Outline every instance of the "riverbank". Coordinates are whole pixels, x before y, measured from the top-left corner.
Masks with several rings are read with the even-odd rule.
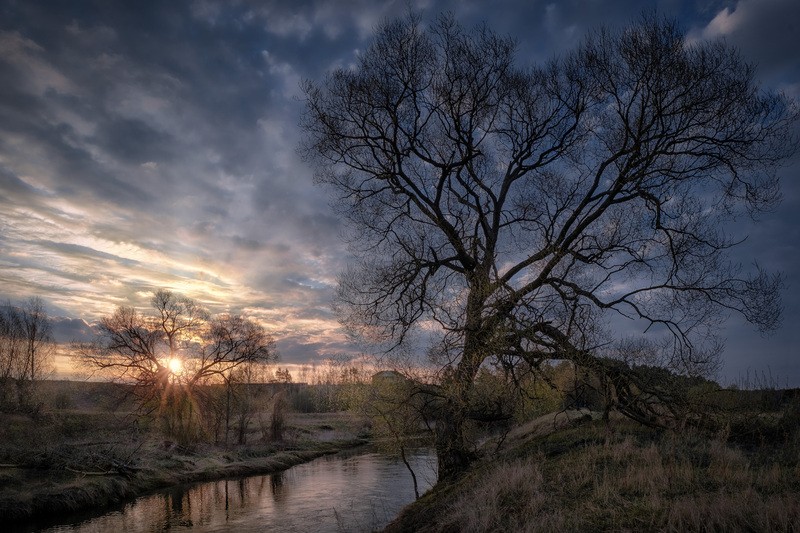
[[[595,413],[571,418],[547,416],[517,429],[508,436],[502,452],[487,456],[455,483],[439,484],[403,511],[384,531],[388,532],[507,531],[800,531],[800,427],[785,415],[778,414],[771,420],[756,417],[758,432],[735,434],[729,428],[714,436],[697,431],[661,432],[618,418],[607,424]]]
[[[155,432],[141,430],[129,417],[115,413],[71,412],[33,420],[23,415],[0,415],[0,426],[3,439],[0,445],[0,524],[47,524],[62,517],[88,510],[102,509],[168,487],[185,483],[249,475],[274,473],[321,456],[365,444],[367,440],[359,436],[359,421],[340,413],[306,415],[298,414],[289,415],[285,439],[281,441],[232,446],[215,446],[207,443],[184,447],[158,437]]]

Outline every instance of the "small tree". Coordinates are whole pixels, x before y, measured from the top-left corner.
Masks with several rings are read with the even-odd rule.
[[[288,369],[284,369],[278,368],[275,372],[274,382],[287,384],[292,382],[292,377]]]
[[[21,374],[23,347],[24,346],[19,314],[8,304],[0,309],[0,406],[7,407],[12,401],[12,390],[16,388],[15,381]]]
[[[361,395],[351,397],[351,408],[370,418],[376,444],[384,450],[399,456],[411,475],[416,498],[420,497],[417,476],[409,461],[408,450],[421,444],[420,438],[430,434],[426,413],[427,409],[426,398],[413,381],[396,372],[386,372],[373,375],[372,384],[361,389]]]
[[[245,364],[230,371],[225,378],[225,445],[229,442],[228,436],[235,423],[237,439],[237,444],[246,444],[248,427],[257,413],[270,401],[266,390],[256,384],[269,382],[267,375],[272,374],[263,365]]]
[[[273,404],[270,418],[269,429],[269,439],[273,441],[279,441],[283,440],[286,426],[286,414],[288,407],[288,403],[286,397],[286,393],[284,390],[280,390],[273,396]]]
[[[167,434],[181,441],[189,441],[196,437],[201,426],[198,422],[202,406],[197,400],[201,385],[223,381],[233,370],[247,363],[268,363],[276,357],[273,338],[260,325],[242,316],[224,314],[212,317],[194,301],[166,290],[160,290],[154,294],[151,303],[155,312],[150,315],[143,314],[131,307],[120,307],[111,315],[102,319],[99,326],[100,332],[97,340],[91,344],[78,346],[78,352],[85,363],[97,369],[111,374],[113,379],[132,383],[141,407],[147,412],[157,412]]]
[[[748,273],[726,256],[738,241],[723,230],[732,216],[757,213],[774,205],[780,195],[775,171],[797,146],[790,134],[797,110],[782,96],[758,88],[752,67],[724,42],[689,43],[675,23],[648,16],[619,32],[593,31],[575,51],[541,66],[517,67],[514,42],[481,27],[469,33],[447,16],[426,29],[415,16],[383,24],[353,68],[333,70],[321,84],[306,83],[305,151],[318,168],[317,179],[333,190],[342,217],[351,223],[356,262],[341,277],[337,311],[351,333],[391,351],[402,348],[420,326],[430,338],[443,377],[436,439],[440,479],[458,475],[472,460],[463,428],[472,415],[473,384],[481,366],[492,359],[536,369],[549,360],[567,360],[600,376],[612,388],[619,410],[648,424],[662,414],[642,391],[646,387],[592,330],[612,317],[641,322],[649,335],[670,338],[663,360],[680,372],[699,373],[715,364],[714,333],[723,314],[736,311],[763,332],[779,325],[781,277],[756,267]]]
[[[51,324],[45,309],[44,301],[38,297],[29,298],[20,308],[9,304],[0,309],[0,405],[11,403],[23,408],[30,408],[35,383],[44,377],[50,364],[54,349],[54,342],[51,332]]]

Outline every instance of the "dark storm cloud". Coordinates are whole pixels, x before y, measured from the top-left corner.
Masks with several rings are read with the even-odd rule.
[[[214,166],[232,172],[250,171],[251,154],[256,153],[252,133],[267,92],[255,73],[233,59],[236,51],[222,37],[212,38],[184,27],[188,13],[179,14],[167,7],[152,7],[128,13],[109,9],[106,4],[59,6],[67,11],[50,10],[35,14],[36,25],[17,27],[16,43],[17,67],[27,72],[6,78],[20,83],[19,94],[31,90],[31,85],[45,84],[37,98],[24,94],[2,109],[11,111],[2,125],[8,133],[21,135],[39,144],[56,170],[69,185],[61,185],[59,192],[68,196],[87,186],[107,200],[125,203],[152,203],[156,198],[148,195],[146,175],[136,172],[138,164],[166,164],[178,153],[184,155],[199,143],[213,147]],[[180,181],[167,169],[159,177]],[[22,61],[31,57],[39,62],[36,69]],[[82,123],[89,131],[77,132],[73,124]],[[144,181],[138,189],[129,182],[135,182]],[[42,80],[42,70],[52,78]],[[84,13],[93,14],[76,21]],[[188,147],[180,141],[188,137]],[[172,183],[177,189],[186,184]]]
[[[793,90],[795,97],[800,93],[800,89],[796,85],[800,80],[800,62],[796,53],[800,48],[800,3],[792,0],[741,0],[734,2],[728,2],[717,11],[706,25],[695,30],[693,38],[724,38],[730,43],[738,47],[748,60],[755,61],[758,67],[759,77],[774,85],[781,85],[788,81],[795,84]]]
[[[450,11],[468,27],[486,21],[491,28],[518,40],[520,64],[537,64],[571,49],[597,24],[623,25],[640,15],[643,5],[633,0],[540,2],[502,1],[490,4],[469,0],[376,2],[368,0],[119,2],[115,1],[19,2],[0,0],[0,279],[13,298],[41,294],[58,307],[90,322],[119,304],[147,305],[147,290],[164,286],[182,291],[220,310],[243,309],[261,319],[275,335],[286,361],[304,362],[330,353],[352,351],[329,311],[337,276],[348,260],[342,225],[328,207],[328,191],[312,186],[312,172],[297,153],[303,79],[321,80],[331,69],[353,66],[379,22],[417,9],[429,24],[440,11]],[[699,1],[661,0],[646,7],[679,20],[694,39],[724,37],[740,47],[744,55],[760,64],[762,78],[773,88],[798,91],[798,3],[785,0]],[[781,236],[796,235],[799,196],[795,170],[784,172],[786,201],[765,226],[741,227],[758,238],[758,248],[749,250],[769,266],[784,269],[793,287],[788,295],[787,317],[797,317],[800,285],[797,246]],[[791,339],[778,336],[775,352]]]
[[[309,341],[307,336],[303,335],[294,336],[288,335],[282,338],[279,347],[279,355],[281,363],[297,364],[312,362],[317,362],[322,360],[331,358],[340,354],[353,352],[352,346],[348,342],[343,342],[343,337],[338,343],[333,338],[329,338],[324,341]]]
[[[288,244],[275,244],[273,245],[262,242],[256,239],[245,238],[238,236],[233,236],[231,239],[235,245],[241,249],[254,251],[267,250],[271,250],[278,253],[286,253],[292,250]]]
[[[287,336],[282,339],[280,350],[280,356],[281,362],[292,363],[301,363],[307,361],[310,357],[325,349],[326,344],[319,342],[306,342],[304,336],[295,337]]]
[[[51,241],[42,239],[33,241],[22,241],[26,244],[38,248],[51,251],[63,256],[83,257],[91,259],[116,262],[121,266],[131,268],[141,268],[142,266],[139,261],[127,259],[111,254],[100,251],[90,247],[69,243]]]
[[[294,313],[294,317],[299,319],[306,320],[329,321],[335,320],[335,315],[330,305],[320,306],[316,307],[310,306],[299,309]]]
[[[25,198],[42,193],[29,184],[20,179],[16,174],[0,163],[0,190],[6,198],[12,197],[15,199]]]
[[[168,147],[176,142],[169,134],[158,131],[140,119],[116,118],[104,124],[100,125],[95,136],[95,144],[117,159],[127,163],[139,164],[151,161],[165,161],[171,158],[171,152]]]
[[[789,166],[781,170],[783,201],[776,211],[764,216],[758,222],[739,226],[740,234],[749,235],[748,240],[737,251],[736,259],[747,265],[755,261],[768,269],[780,271],[785,276],[787,289],[784,293],[784,326],[771,336],[763,337],[753,333],[752,328],[736,316],[725,327],[727,342],[723,379],[729,381],[746,380],[748,375],[768,373],[775,384],[796,386],[800,381],[800,365],[794,355],[800,342],[800,330],[794,326],[800,319],[800,180],[800,153]],[[756,77],[767,89],[780,91],[800,102],[800,62],[796,51],[800,49],[800,3],[790,0],[739,0],[718,5],[705,21],[693,24],[689,39],[722,39],[738,48],[744,59],[756,65]],[[800,123],[795,128],[796,138],[800,138]]]
[[[98,328],[82,319],[65,317],[51,317],[52,331],[52,335],[56,342],[66,343],[73,342],[89,342],[95,339],[98,332]]]
[[[64,196],[72,196],[88,186],[96,196],[108,200],[147,202],[151,200],[148,194],[116,176],[108,170],[97,164],[91,154],[84,148],[75,144],[71,138],[74,132],[68,124],[47,124],[35,115],[40,106],[34,103],[29,113],[20,119],[8,113],[4,113],[5,106],[0,109],[0,131],[2,135],[0,142],[0,152],[10,155],[9,159],[14,162],[19,162],[19,166],[27,173],[35,173],[44,166],[51,171],[57,180],[53,191]],[[47,153],[47,162],[39,161],[36,154]],[[14,138],[14,144],[8,143],[7,138]],[[20,138],[24,146],[15,146],[19,142]]]
[[[23,284],[27,287],[26,291],[21,293],[13,292],[14,300],[20,300],[30,294],[47,294],[50,298],[54,290],[63,295],[70,294],[70,290],[66,288],[65,283],[70,281],[89,284],[96,278],[96,273],[86,270],[78,271],[41,265],[38,259],[31,260],[23,258],[18,258],[7,262],[0,274],[0,280],[8,287]],[[40,276],[30,281],[20,277],[18,273],[27,271],[36,271],[47,276]],[[47,279],[58,280],[58,284],[54,284]]]

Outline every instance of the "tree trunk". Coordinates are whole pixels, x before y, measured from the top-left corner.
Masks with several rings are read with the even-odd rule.
[[[436,441],[439,481],[454,479],[466,471],[475,456],[464,433],[469,407],[470,392],[479,368],[484,358],[489,351],[486,346],[490,331],[486,328],[482,318],[482,311],[485,299],[486,274],[481,279],[473,283],[467,301],[463,355],[445,388],[449,391],[449,396],[436,424]]]
[[[249,424],[249,417],[245,415],[239,416],[238,439],[237,441],[240,446],[246,444],[246,434],[247,428]]]
[[[227,447],[229,443],[230,423],[231,417],[231,385],[228,380],[226,383],[226,398],[225,421],[225,432],[224,445]]]
[[[400,448],[400,452],[401,458],[407,469],[410,473],[413,483],[415,495],[415,499],[419,499],[420,495],[419,494],[417,477],[412,467],[407,459],[405,451],[405,447],[401,444]]]
[[[447,406],[437,421],[435,439],[438,467],[438,481],[444,481],[453,480],[466,471],[473,458],[473,454],[469,450],[464,434],[464,416],[462,410],[457,407],[453,401],[449,400]]]

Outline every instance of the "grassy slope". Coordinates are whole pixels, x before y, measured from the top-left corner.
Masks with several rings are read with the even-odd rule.
[[[800,531],[800,446],[796,434],[746,447],[729,443],[726,435],[709,438],[696,433],[680,435],[661,433],[619,419],[608,426],[601,421],[565,425],[554,431],[541,421],[509,438],[509,447],[501,455],[482,461],[456,483],[435,488],[405,510],[386,530],[423,532],[490,531],[784,531]]]

